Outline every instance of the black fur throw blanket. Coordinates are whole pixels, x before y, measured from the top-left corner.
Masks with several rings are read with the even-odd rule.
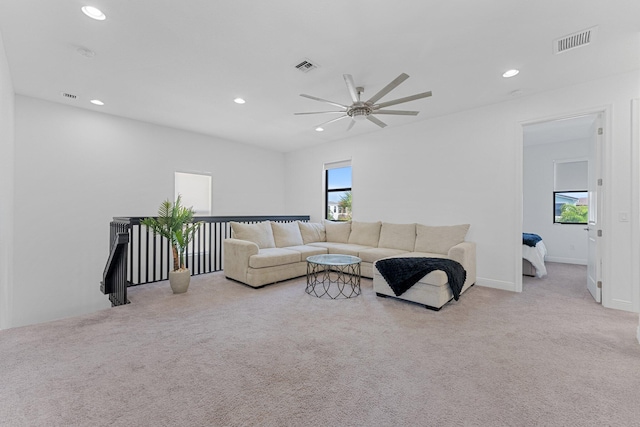
[[[455,300],[457,301],[466,279],[466,272],[460,263],[449,259],[437,258],[413,257],[402,257],[398,258],[390,258],[377,261],[375,265],[378,270],[394,292],[396,296],[400,296],[407,290],[422,278],[429,273],[436,270],[441,270],[445,272]]]

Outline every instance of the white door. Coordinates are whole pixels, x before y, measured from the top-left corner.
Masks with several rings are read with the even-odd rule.
[[[589,206],[589,215],[588,226],[584,229],[588,232],[587,286],[589,290],[596,302],[601,303],[602,282],[601,281],[601,264],[600,241],[602,233],[601,229],[602,195],[602,181],[601,176],[603,128],[602,119],[602,114],[599,114],[596,121],[595,134],[591,140],[589,149],[588,178]]]

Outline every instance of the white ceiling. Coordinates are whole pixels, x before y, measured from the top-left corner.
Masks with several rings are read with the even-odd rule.
[[[523,96],[640,68],[640,0],[458,0],[452,1],[420,0],[370,1],[230,0],[90,0],[107,15],[106,21],[94,21],[81,14],[82,0],[0,0],[0,27],[16,93],[139,120],[166,125],[285,152],[364,133],[386,131],[365,120],[346,133],[346,119],[327,126],[325,132],[314,132],[315,125],[330,119],[325,116],[293,116],[294,112],[328,110],[322,103],[298,96],[303,93],[350,105],[342,74],[349,73],[370,97],[402,72],[412,76],[381,101],[433,90],[433,97],[405,103],[396,108],[419,110],[419,116],[381,116],[390,128],[461,110],[511,99],[517,89]],[[589,45],[554,56],[552,46],[554,39],[598,25],[597,39]],[[306,75],[293,67],[305,57],[321,65]],[[521,69],[520,75],[506,80],[500,75],[509,68]],[[81,46],[96,52],[91,59],[76,52]],[[87,101],[99,97],[106,105],[98,108]],[[78,95],[76,101],[62,98],[62,91]],[[238,95],[248,100],[243,106],[232,102]]]

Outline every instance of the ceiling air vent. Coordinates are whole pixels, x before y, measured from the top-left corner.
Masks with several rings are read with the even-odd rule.
[[[72,94],[64,92],[62,92],[61,95],[65,98],[73,100],[77,99],[77,95]]]
[[[318,68],[317,64],[312,62],[308,59],[304,59],[296,65],[295,64],[295,68],[305,73],[306,73],[314,69]]]
[[[597,26],[574,33],[555,40],[554,43],[554,53],[557,54],[573,49],[587,45],[594,41],[597,30]]]

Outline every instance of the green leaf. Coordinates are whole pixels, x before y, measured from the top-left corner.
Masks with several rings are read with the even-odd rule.
[[[180,267],[184,267],[184,252],[187,246],[192,240],[196,232],[202,224],[202,222],[193,223],[194,212],[192,207],[184,207],[182,204],[181,195],[178,195],[174,204],[167,200],[160,204],[157,218],[145,218],[140,222],[147,227],[155,234],[168,239],[172,247],[176,249],[180,258]]]

